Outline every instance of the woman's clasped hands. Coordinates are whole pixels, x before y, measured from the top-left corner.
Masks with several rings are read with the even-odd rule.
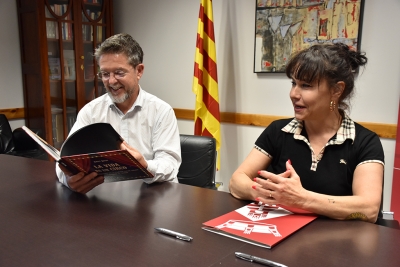
[[[300,208],[304,208],[307,200],[308,191],[303,188],[299,177],[291,164],[290,159],[286,163],[287,170],[282,173],[277,175],[267,171],[262,170],[257,173],[263,178],[255,178],[253,179],[255,183],[252,186],[253,189],[257,191],[257,196],[255,200],[269,205],[282,204],[282,205]]]

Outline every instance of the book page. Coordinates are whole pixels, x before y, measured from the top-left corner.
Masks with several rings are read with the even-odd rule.
[[[22,129],[35,141],[51,156],[57,161],[58,161],[62,158],[60,156],[60,152],[55,148],[49,144],[44,140],[33,132],[28,128],[26,126],[22,126]]]
[[[109,123],[96,123],[87,125],[79,129],[68,137],[63,144],[60,150],[61,157],[68,156],[101,152],[108,151],[119,150],[119,146],[122,140],[120,136],[115,130]]]

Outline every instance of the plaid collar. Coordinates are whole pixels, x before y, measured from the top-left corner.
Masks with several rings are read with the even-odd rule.
[[[336,134],[329,142],[331,144],[342,144],[345,140],[350,139],[354,142],[356,134],[355,131],[355,126],[354,121],[351,120],[345,112],[345,115],[342,121],[341,125]],[[303,122],[302,120],[298,120],[294,117],[292,121],[291,121],[284,127],[281,130],[285,132],[294,134],[294,138],[297,139],[301,139],[301,132],[303,128]]]

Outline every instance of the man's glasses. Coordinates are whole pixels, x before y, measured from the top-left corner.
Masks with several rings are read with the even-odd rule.
[[[105,72],[100,72],[97,74],[98,78],[103,80],[104,81],[109,80],[111,76],[111,74],[113,74],[115,79],[123,79],[127,74],[127,72],[120,71],[116,71],[111,73]]]

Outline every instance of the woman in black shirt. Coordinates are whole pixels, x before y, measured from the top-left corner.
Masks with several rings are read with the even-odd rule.
[[[332,218],[341,220],[350,219],[357,219],[373,222],[377,220],[381,201],[384,164],[384,153],[379,137],[373,132],[352,121],[345,112],[354,88],[354,76],[359,67],[368,63],[364,53],[354,51],[342,43],[335,44],[318,44],[299,52],[293,56],[286,67],[286,74],[292,81],[290,96],[294,110],[294,118],[275,121],[268,126],[257,140],[253,149],[245,160],[234,173],[230,181],[230,193],[237,198],[259,201],[265,204],[281,204],[303,209]]]

